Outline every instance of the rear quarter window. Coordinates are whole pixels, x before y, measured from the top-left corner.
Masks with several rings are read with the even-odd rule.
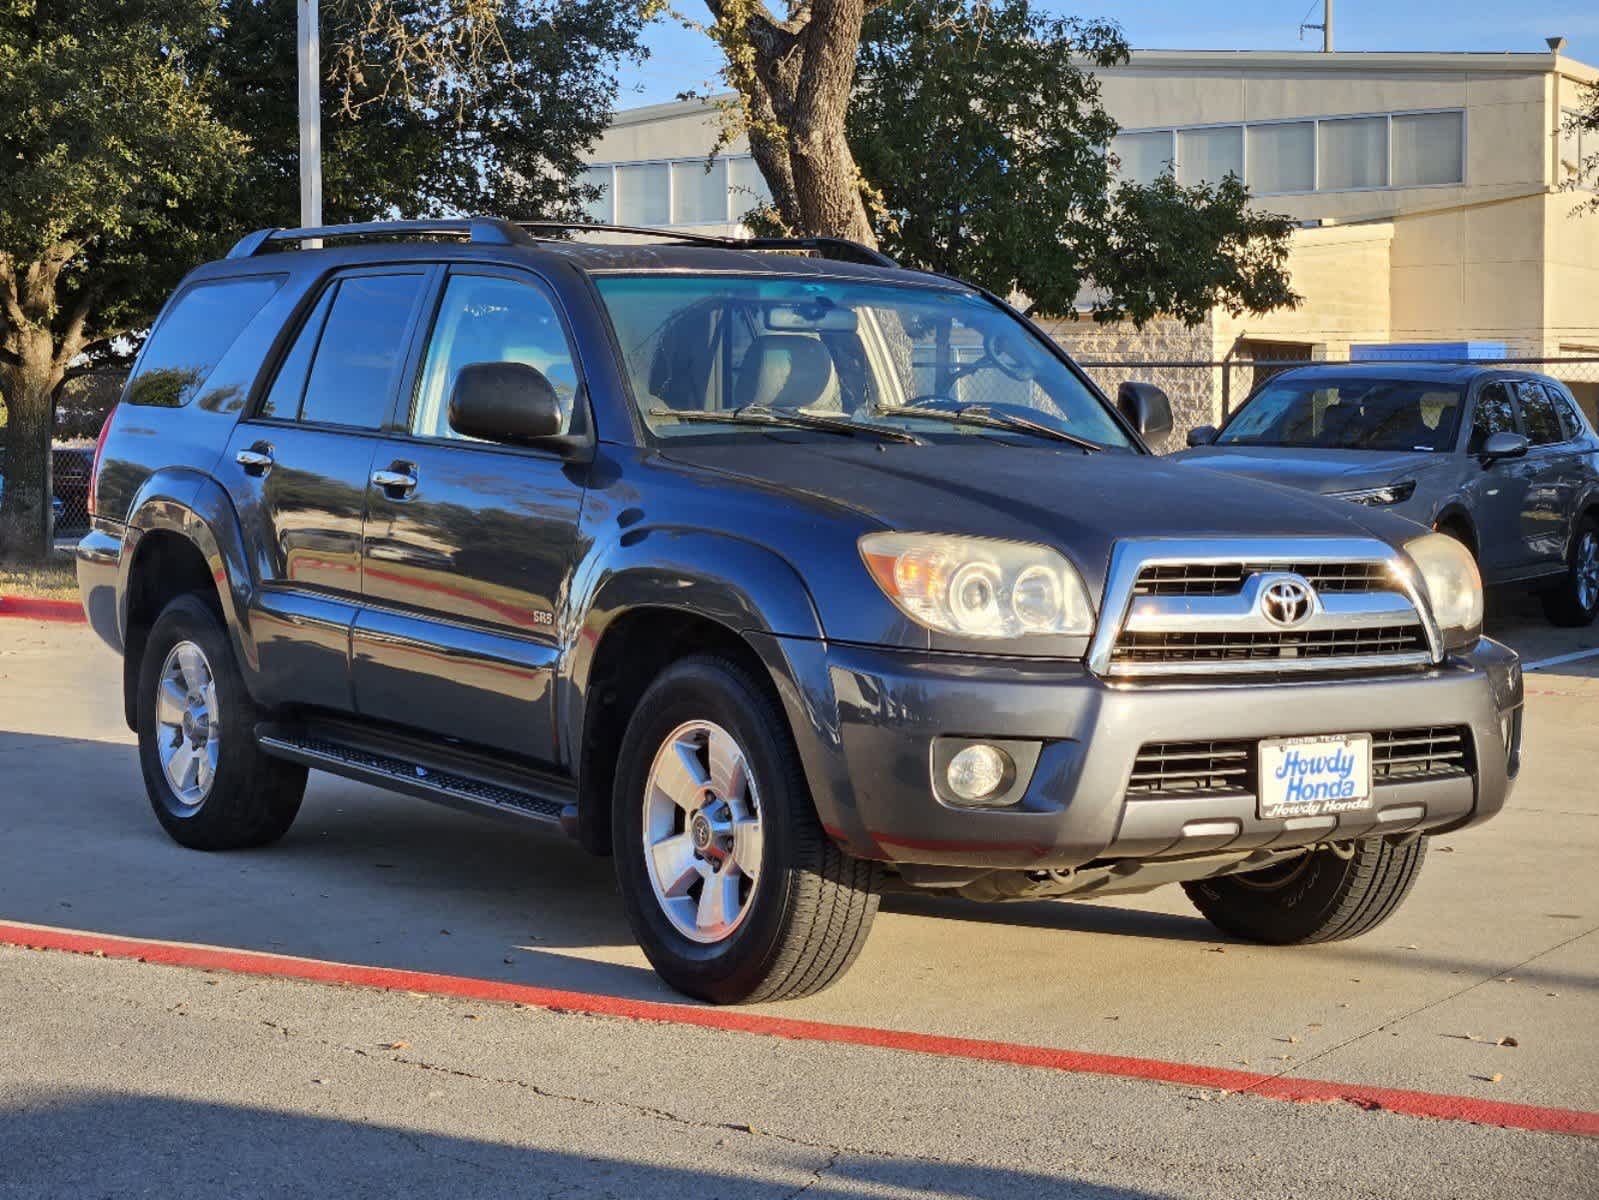
[[[188,404],[199,391],[210,373],[250,322],[283,285],[285,276],[254,276],[202,282],[185,289],[158,322],[143,351],[135,377],[131,381],[124,400],[130,404],[157,407],[179,407]]]

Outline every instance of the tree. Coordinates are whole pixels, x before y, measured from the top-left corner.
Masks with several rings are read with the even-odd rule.
[[[861,179],[844,130],[865,14],[884,0],[788,0],[786,18],[778,19],[762,0],[706,0],[713,19],[707,31],[725,54],[724,76],[740,98],[735,129],[747,133],[754,158],[771,192],[776,220],[789,230],[876,244],[862,199]]]
[[[6,485],[0,511],[0,558],[39,557],[47,551],[51,517],[49,474],[53,397],[74,361],[108,346],[117,335],[148,317],[187,262],[198,259],[204,238],[191,214],[226,194],[244,141],[206,111],[206,87],[191,74],[188,53],[215,28],[215,0],[126,0],[115,5],[83,0],[0,0],[0,190],[0,393],[7,405]]]
[[[1168,174],[1148,185],[1117,180],[1110,144],[1119,127],[1103,108],[1095,70],[1126,62],[1129,48],[1115,23],[1040,15],[1028,1],[902,0],[872,12],[866,23],[846,132],[870,188],[882,247],[903,261],[968,278],[1002,295],[1021,292],[1040,310],[1069,313],[1085,294],[1099,320],[1130,318],[1138,325],[1161,313],[1195,323],[1215,307],[1260,313],[1294,301],[1283,268],[1292,221],[1253,211],[1243,184],[1233,176],[1214,184],[1181,186]]]
[[[1579,107],[1565,116],[1562,125],[1562,157],[1569,173],[1564,185],[1569,189],[1599,190],[1599,80],[1584,86]],[[1578,213],[1599,215],[1599,198],[1589,198],[1573,210]]]

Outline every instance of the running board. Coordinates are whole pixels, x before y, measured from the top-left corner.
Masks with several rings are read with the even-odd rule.
[[[424,750],[404,739],[347,731],[341,726],[262,724],[255,727],[256,742],[266,754],[361,782],[468,811],[489,812],[555,826],[575,837],[577,812],[575,787],[572,782],[526,769],[496,765],[472,755]]]

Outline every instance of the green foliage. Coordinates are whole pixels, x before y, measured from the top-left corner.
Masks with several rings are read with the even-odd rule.
[[[1599,81],[1587,83],[1583,89],[1578,109],[1565,115],[1562,125],[1563,142],[1573,149],[1575,161],[1571,163],[1572,173],[1563,185],[1572,190],[1599,191]],[[1599,216],[1599,196],[1582,202],[1574,212]]]
[[[1022,292],[1036,308],[1063,314],[1087,302],[1098,320],[1130,319],[1138,325],[1164,313],[1195,323],[1214,307],[1258,313],[1295,302],[1283,269],[1292,222],[1251,209],[1244,186],[1234,178],[1213,186],[1182,187],[1168,176],[1147,187],[1117,180],[1110,145],[1118,127],[1102,106],[1095,69],[1125,63],[1129,50],[1113,22],[1046,16],[1025,0],[898,0],[869,14],[858,57],[855,92],[848,119],[848,139],[868,186],[875,227],[884,250],[904,261],[968,278],[1002,295]]]

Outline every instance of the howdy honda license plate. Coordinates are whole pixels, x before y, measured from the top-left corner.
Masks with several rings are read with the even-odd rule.
[[[1267,739],[1258,743],[1259,813],[1262,820],[1319,816],[1369,809],[1372,805],[1371,734],[1351,734],[1338,736]]]

